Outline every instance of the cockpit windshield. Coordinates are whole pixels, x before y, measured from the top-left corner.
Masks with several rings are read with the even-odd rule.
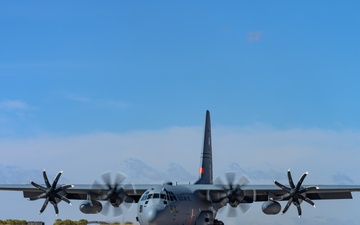
[[[158,198],[162,199],[166,199],[166,195],[165,194],[155,193],[153,194],[144,194],[142,198],[141,197],[141,201],[143,201],[151,199],[160,199]]]
[[[163,189],[160,193],[158,192],[147,191],[145,192],[140,200],[141,201],[146,201],[150,199],[163,199],[169,201],[177,201],[177,199],[174,194],[174,193],[165,189]]]

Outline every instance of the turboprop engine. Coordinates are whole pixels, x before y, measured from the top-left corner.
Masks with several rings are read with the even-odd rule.
[[[79,207],[80,211],[85,214],[95,214],[99,213],[102,209],[102,204],[98,201],[85,201],[81,203]]]
[[[281,209],[281,207],[280,203],[279,203],[275,201],[267,201],[265,202],[264,202],[262,206],[262,210],[265,214],[270,215],[274,215],[279,213]]]

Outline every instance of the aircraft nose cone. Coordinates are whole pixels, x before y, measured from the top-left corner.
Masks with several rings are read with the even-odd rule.
[[[153,206],[146,210],[147,211],[145,216],[146,216],[147,221],[152,222],[156,219],[161,211],[163,211],[163,208]]]

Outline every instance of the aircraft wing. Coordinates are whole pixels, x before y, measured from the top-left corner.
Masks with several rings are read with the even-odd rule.
[[[299,218],[303,214],[300,206],[302,202],[306,202],[311,205],[315,206],[314,200],[343,199],[352,199],[352,192],[360,192],[360,185],[319,185],[301,186],[301,182],[296,185],[292,182],[287,186],[286,186],[274,181],[276,185],[251,185],[243,184],[245,185],[233,184],[203,185],[196,190],[194,192],[203,198],[209,200],[220,208],[228,204],[234,208],[239,205],[244,213],[249,208],[242,203],[264,202],[262,208],[262,209],[265,214],[272,215],[279,213],[281,209],[280,201],[288,201],[282,212],[283,214],[288,210],[291,204],[294,204],[297,208]]]
[[[360,192],[360,185],[308,185],[314,187],[318,188],[307,192],[306,191],[306,196],[312,200],[335,199],[351,199],[352,195],[351,192]],[[102,196],[104,196],[108,190],[108,186],[104,185],[75,184],[70,188],[66,190],[66,198],[73,200],[86,200],[89,194],[94,200],[102,200]],[[245,185],[240,187],[244,192],[244,196],[250,197],[254,199],[254,201],[267,201],[271,198],[274,198],[288,193],[275,185]],[[29,184],[19,184],[17,185],[1,185],[0,190],[15,191],[19,191],[23,192],[24,198],[31,198],[44,192]],[[130,197],[137,202],[143,193],[150,188],[158,185],[146,184],[134,184],[128,185],[124,184],[123,187],[125,193]],[[194,185],[198,192],[224,192],[224,186],[212,185]],[[290,196],[280,200],[288,200]]]
[[[360,192],[360,185],[309,185],[305,187],[317,187],[312,190],[306,191],[306,197],[312,200],[339,199],[352,199],[352,195],[351,192]],[[246,185],[240,188],[244,191],[245,195],[251,197],[255,194],[254,201],[267,201],[271,198],[275,199],[279,201],[287,201],[290,199],[290,195],[285,197],[281,199],[277,199],[277,197],[283,196],[287,194],[287,191],[278,187],[274,185]]]
[[[87,200],[90,195],[92,200],[104,200],[104,197],[107,193],[110,187],[106,185],[99,185],[77,184],[73,185],[65,191],[65,197],[70,200]],[[0,190],[15,191],[19,191],[23,192],[23,196],[30,199],[40,195],[44,192],[41,189],[37,188],[30,184],[19,184],[17,185],[0,185]],[[142,194],[148,189],[154,186],[149,184],[143,185],[145,184],[125,184],[120,186],[124,189],[125,194],[131,198],[127,198],[128,202],[138,202]],[[46,183],[40,186],[46,187]]]
[[[360,185],[310,185],[302,188],[311,187],[317,187],[312,190],[306,191],[306,197],[312,200],[340,199],[352,199],[352,192],[360,192]],[[286,190],[280,188],[275,185],[244,185],[239,187],[243,192],[244,199],[250,199],[255,202],[267,201],[272,198],[277,201],[288,201],[291,197],[290,195],[280,199],[275,198],[289,194]],[[223,199],[224,192],[232,190],[230,186],[222,185],[199,185],[197,188],[197,192],[201,193],[204,195],[207,193],[211,193],[214,198]],[[232,187],[234,191],[237,187]],[[250,203],[245,200],[244,203]]]

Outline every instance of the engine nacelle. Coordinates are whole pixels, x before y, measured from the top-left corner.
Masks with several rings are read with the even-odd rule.
[[[98,201],[85,201],[81,203],[79,207],[80,211],[85,214],[95,214],[99,213],[102,209],[102,204]]]
[[[281,209],[281,207],[280,203],[279,203],[275,201],[267,201],[265,202],[264,202],[262,206],[262,210],[265,214],[270,215],[274,215],[279,213]]]

